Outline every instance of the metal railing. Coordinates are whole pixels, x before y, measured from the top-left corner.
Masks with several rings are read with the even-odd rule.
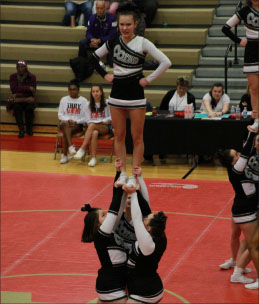
[[[237,52],[237,48],[238,46],[236,42],[235,44],[235,49],[234,60],[234,64],[238,64],[239,62]],[[239,1],[235,10],[235,13],[241,9],[242,5],[242,1]],[[235,27],[235,34],[237,37],[238,27],[238,23]]]
[[[228,88],[228,70],[231,66],[232,68],[232,61],[227,59],[229,54],[232,50],[232,44],[230,43],[227,48],[225,54],[225,59],[224,57],[225,65],[225,91],[227,94]],[[237,49],[239,44],[235,43],[234,48],[234,64],[238,64],[239,63]],[[242,1],[239,1],[236,7],[235,12],[235,13],[241,9],[242,5]],[[238,27],[238,23],[235,27],[235,34],[237,37]]]
[[[227,94],[228,90],[228,68],[231,67],[232,67],[232,61],[227,59],[230,51],[231,53],[232,49],[232,44],[229,44],[225,53],[225,91]]]

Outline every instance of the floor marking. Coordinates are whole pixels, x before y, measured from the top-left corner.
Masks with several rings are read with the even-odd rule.
[[[57,210],[53,209],[54,210],[12,210],[0,211],[0,213],[24,213],[43,212],[72,212],[79,211],[79,209],[61,209]],[[213,215],[197,214],[178,212],[170,212],[164,211],[164,213],[169,214],[181,215],[190,216],[204,217],[221,219],[226,220],[231,220],[231,217],[220,217]],[[153,210],[154,213],[157,213],[158,211]]]
[[[76,211],[64,222],[59,225],[56,229],[47,235],[44,239],[39,242],[26,253],[21,257],[14,262],[4,271],[2,273],[3,276],[10,272],[12,270],[18,265],[22,263],[25,258],[29,256],[36,250],[44,244],[50,239],[66,225],[81,211]],[[97,193],[96,193],[94,197],[92,197],[88,203],[90,203],[98,196],[103,192],[109,187],[111,186],[111,183],[109,183],[101,190]]]
[[[75,273],[40,273],[38,274],[22,274],[18,275],[2,276],[0,278],[3,279],[17,278],[22,277],[27,277],[44,276],[84,276],[97,277],[97,274],[93,274]]]
[[[162,280],[163,282],[167,281],[169,277],[179,266],[185,258],[189,255],[191,251],[195,246],[202,238],[207,232],[214,223],[218,218],[224,211],[233,200],[234,197],[232,197],[222,209],[219,211],[217,216],[208,224],[207,228],[202,231],[202,232],[196,239],[193,243],[184,254],[178,261],[171,269],[167,274]]]

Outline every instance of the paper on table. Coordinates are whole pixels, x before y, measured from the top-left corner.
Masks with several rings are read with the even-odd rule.
[[[217,120],[221,120],[223,118],[229,118],[230,115],[228,114],[223,114],[222,116],[216,117],[208,117],[208,113],[196,113],[194,118],[207,119]]]

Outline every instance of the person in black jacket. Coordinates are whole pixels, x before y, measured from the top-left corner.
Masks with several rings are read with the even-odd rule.
[[[164,96],[160,105],[160,110],[169,110],[169,105],[172,105],[174,111],[184,111],[184,107],[188,104],[192,104],[193,105],[193,109],[196,110],[196,107],[195,98],[192,94],[188,92],[189,81],[183,76],[182,76],[177,79],[176,87],[177,86],[176,90],[169,90],[165,96]]]

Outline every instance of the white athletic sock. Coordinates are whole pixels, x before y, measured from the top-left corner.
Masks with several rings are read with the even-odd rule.
[[[242,274],[244,270],[245,269],[235,266],[234,269],[234,273],[232,274],[237,275],[242,275]]]

